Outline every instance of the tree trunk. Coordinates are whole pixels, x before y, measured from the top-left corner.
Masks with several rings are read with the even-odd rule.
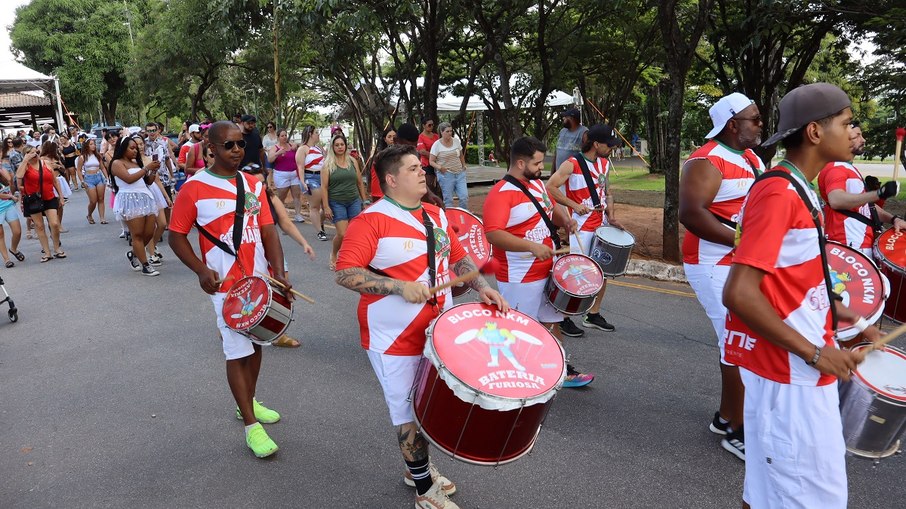
[[[680,144],[681,140],[680,134],[684,107],[683,101],[684,97],[685,75],[670,77],[670,87],[668,99],[668,115],[666,123],[666,133],[665,156],[663,169],[665,177],[665,189],[663,223],[663,255],[665,260],[671,262],[680,262],[678,213]]]
[[[273,110],[276,114],[275,124],[279,127],[282,123],[282,101],[281,78],[279,58],[278,15],[278,7],[279,1],[275,0],[273,8],[273,26],[272,30],[273,36],[273,41],[274,89],[275,94]]]

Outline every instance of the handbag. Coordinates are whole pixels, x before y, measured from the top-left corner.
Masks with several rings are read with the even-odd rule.
[[[39,175],[38,182],[38,189],[37,193],[28,194],[23,197],[23,210],[26,215],[40,214],[40,213],[44,212],[44,201],[42,197],[43,177],[43,167],[39,158],[38,163],[38,171]]]

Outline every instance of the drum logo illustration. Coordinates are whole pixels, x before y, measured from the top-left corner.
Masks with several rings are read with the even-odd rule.
[[[578,295],[592,295],[597,293],[601,286],[602,282],[602,278],[599,270],[592,263],[590,259],[584,257],[572,256],[568,256],[559,259],[555,264],[553,269],[554,275],[558,280],[563,288],[567,289],[572,293]]]
[[[604,251],[600,249],[593,249],[590,256],[601,263],[603,265],[609,265],[613,260],[612,255],[608,252]]]
[[[879,299],[881,290],[881,284],[880,279],[867,260],[838,246],[829,246],[829,257],[828,265],[833,292],[841,296],[843,305],[852,308],[863,316],[869,316]]]
[[[264,290],[256,285],[256,279],[250,278],[240,282],[230,290],[224,304],[223,315],[227,325],[235,330],[245,330],[250,328],[260,321],[262,317],[268,311],[264,300],[265,294]]]
[[[252,193],[245,193],[245,210],[246,214],[253,215],[258,215],[260,211],[261,207],[260,202],[257,197]]]

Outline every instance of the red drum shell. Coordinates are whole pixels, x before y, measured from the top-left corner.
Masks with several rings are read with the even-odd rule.
[[[229,328],[248,337],[254,342],[261,344],[269,344],[278,338],[285,332],[292,320],[292,304],[281,291],[264,278],[257,276],[246,276],[236,282],[228,291],[223,305],[222,314],[224,321]]]
[[[875,244],[875,253],[877,257],[880,271],[888,278],[890,285],[890,295],[885,304],[883,316],[900,323],[906,323],[906,232],[897,233],[892,227],[876,237]]]
[[[604,275],[598,264],[590,257],[580,254],[573,253],[560,257],[554,262],[551,275],[545,287],[545,293],[552,306],[562,313],[569,315],[577,315],[584,314],[592,305],[597,295],[604,283]]]
[[[431,443],[454,458],[474,464],[497,465],[514,461],[531,451],[555,395],[565,375],[565,357],[561,346],[540,323],[515,310],[504,314],[493,307],[478,303],[456,305],[440,315],[428,328],[425,355],[413,386],[411,397],[415,418],[422,432]]]

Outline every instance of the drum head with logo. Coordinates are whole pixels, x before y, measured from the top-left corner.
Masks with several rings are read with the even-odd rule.
[[[902,271],[906,271],[906,231],[897,233],[893,227],[881,233],[876,239],[875,244],[875,251],[880,258],[881,262],[891,266]]]
[[[542,403],[552,398],[561,384],[565,374],[565,356],[561,346],[545,327],[531,318],[515,310],[503,314],[497,307],[478,303],[468,303],[454,306],[439,316],[431,326],[424,354],[436,367],[440,376],[460,399],[469,402],[476,401],[483,409],[506,410]]]
[[[859,380],[876,393],[897,402],[906,403],[906,352],[895,347],[887,346],[882,350],[876,350],[868,353],[863,361],[853,373]],[[867,345],[859,345],[852,350],[856,350],[869,347]]]
[[[887,291],[884,279],[880,272],[869,258],[857,250],[836,242],[827,242],[826,247],[832,290],[842,297],[844,305],[867,319],[870,324],[878,320],[883,312]],[[855,336],[860,332],[852,327],[853,323],[841,320],[838,324],[838,338],[847,339]]]
[[[228,291],[222,309],[222,316],[227,326],[231,329],[238,331],[247,331],[259,323],[266,315],[271,302],[271,289],[269,283],[263,278],[256,276],[247,276],[236,282]]]
[[[552,276],[560,289],[571,295],[582,297],[596,295],[603,285],[604,277],[600,267],[589,257],[579,254],[568,254],[559,258],[554,262]]]
[[[492,248],[487,239],[481,220],[467,210],[459,208],[449,208],[445,211],[448,220],[455,231],[464,250],[472,259],[476,266],[480,268],[491,258]],[[452,287],[452,296],[458,296],[468,292],[469,288],[465,283]]]

